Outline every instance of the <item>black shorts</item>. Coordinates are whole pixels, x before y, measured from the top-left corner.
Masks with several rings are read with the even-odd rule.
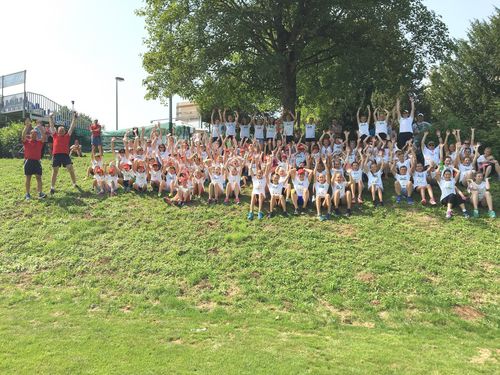
[[[402,132],[401,134],[400,132],[397,138],[397,145],[399,149],[401,149],[406,145],[407,141],[408,141],[413,138],[413,133],[411,132]]]
[[[65,167],[72,164],[72,161],[68,154],[59,153],[53,155],[53,160],[52,167],[61,167],[61,166]]]
[[[449,203],[451,203],[453,208],[465,203],[465,200],[462,199],[461,196],[460,196],[456,194],[450,194],[442,200],[441,201],[442,205],[446,205]]]
[[[387,134],[383,132],[379,133],[378,132],[378,136],[383,140],[386,140],[387,138]]]
[[[286,144],[288,144],[292,142],[293,140],[294,142],[294,136],[292,135],[290,136],[286,136]]]
[[[305,138],[305,142],[315,142],[316,140],[316,138],[314,137],[312,138]]]
[[[24,165],[24,173],[26,176],[35,175],[42,175],[42,169],[41,162],[38,160],[27,159],[29,160],[25,160]]]

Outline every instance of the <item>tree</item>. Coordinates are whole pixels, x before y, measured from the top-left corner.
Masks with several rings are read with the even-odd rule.
[[[430,73],[431,84],[427,91],[428,98],[432,105],[434,117],[445,126],[456,118],[460,119],[469,127],[477,127],[478,139],[484,140],[498,152],[500,148],[500,127],[499,123],[500,115],[500,11],[497,7],[495,14],[487,22],[476,21],[472,23],[467,40],[458,41],[456,51],[451,57]]]
[[[390,82],[389,89],[395,91],[401,86],[410,88],[422,80],[428,66],[444,56],[450,44],[444,24],[418,0],[358,0],[150,0],[146,0],[146,5],[137,13],[145,18],[148,37],[145,42],[148,49],[143,58],[143,64],[149,76],[144,80],[150,98],[165,98],[174,93],[202,102],[208,97],[214,97],[213,106],[219,98],[232,98],[237,106],[241,98],[260,109],[277,101],[284,107],[293,111],[298,104],[316,105],[321,102],[331,102],[339,94],[354,97],[362,90],[362,97],[367,97],[376,86]],[[202,111],[211,109],[201,104]],[[300,97],[305,103],[298,103]]]

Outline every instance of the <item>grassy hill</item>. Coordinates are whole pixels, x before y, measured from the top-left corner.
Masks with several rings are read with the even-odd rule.
[[[318,222],[312,212],[305,216],[247,221],[248,197],[239,206],[208,206],[204,201],[182,209],[168,206],[154,195],[121,194],[112,198],[100,198],[90,192],[91,180],[83,181],[88,157],[74,161],[83,194],[70,187],[68,173],[61,171],[56,195],[43,201],[24,202],[24,180],[21,160],[1,160],[0,184],[1,230],[0,253],[0,373],[149,373],[268,374],[395,373],[438,374],[494,373],[500,359],[499,334],[499,221],[485,218],[466,220],[460,217],[445,222],[443,208],[395,206],[392,189],[386,189],[386,207],[374,209],[368,202],[351,217]],[[44,184],[48,192],[50,173],[49,161],[44,161]],[[494,198],[500,208],[500,189],[495,182]]]

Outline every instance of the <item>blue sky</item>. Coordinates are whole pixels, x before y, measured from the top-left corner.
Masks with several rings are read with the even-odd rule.
[[[97,118],[111,130],[115,125],[115,76],[125,77],[119,88],[120,128],[147,124],[150,120],[168,117],[168,108],[158,101],[148,101],[144,100],[145,90],[141,83],[147,74],[143,70],[140,54],[145,52],[142,42],[145,35],[143,19],[134,15],[134,10],[142,6],[142,0],[8,0],[1,3],[2,17],[0,24],[1,41],[0,75],[27,69],[27,90],[43,94],[61,104],[70,106],[71,100],[75,100],[76,109]],[[423,0],[424,4],[441,16],[449,28],[451,36],[455,38],[465,38],[471,19],[487,19],[494,12],[494,0]],[[13,93],[6,89],[5,94]]]

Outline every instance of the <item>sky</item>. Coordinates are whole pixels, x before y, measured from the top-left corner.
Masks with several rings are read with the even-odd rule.
[[[142,84],[146,74],[142,66],[141,53],[146,52],[143,41],[146,36],[143,19],[133,13],[144,4],[142,0],[8,0],[1,3],[0,33],[3,37],[0,46],[0,76],[27,69],[26,90],[44,95],[62,105],[71,106],[71,100],[75,100],[75,109],[97,119],[109,130],[115,129],[115,76],[124,77],[125,81],[119,83],[119,128],[146,125],[153,119],[168,118],[168,107],[155,100],[144,100],[146,91]],[[453,38],[465,38],[471,21],[475,19],[487,19],[494,11],[494,0],[423,0],[425,5],[439,14],[447,25]],[[22,86],[5,89],[4,95],[22,91]],[[175,97],[173,112],[175,117],[175,104],[182,99]]]

